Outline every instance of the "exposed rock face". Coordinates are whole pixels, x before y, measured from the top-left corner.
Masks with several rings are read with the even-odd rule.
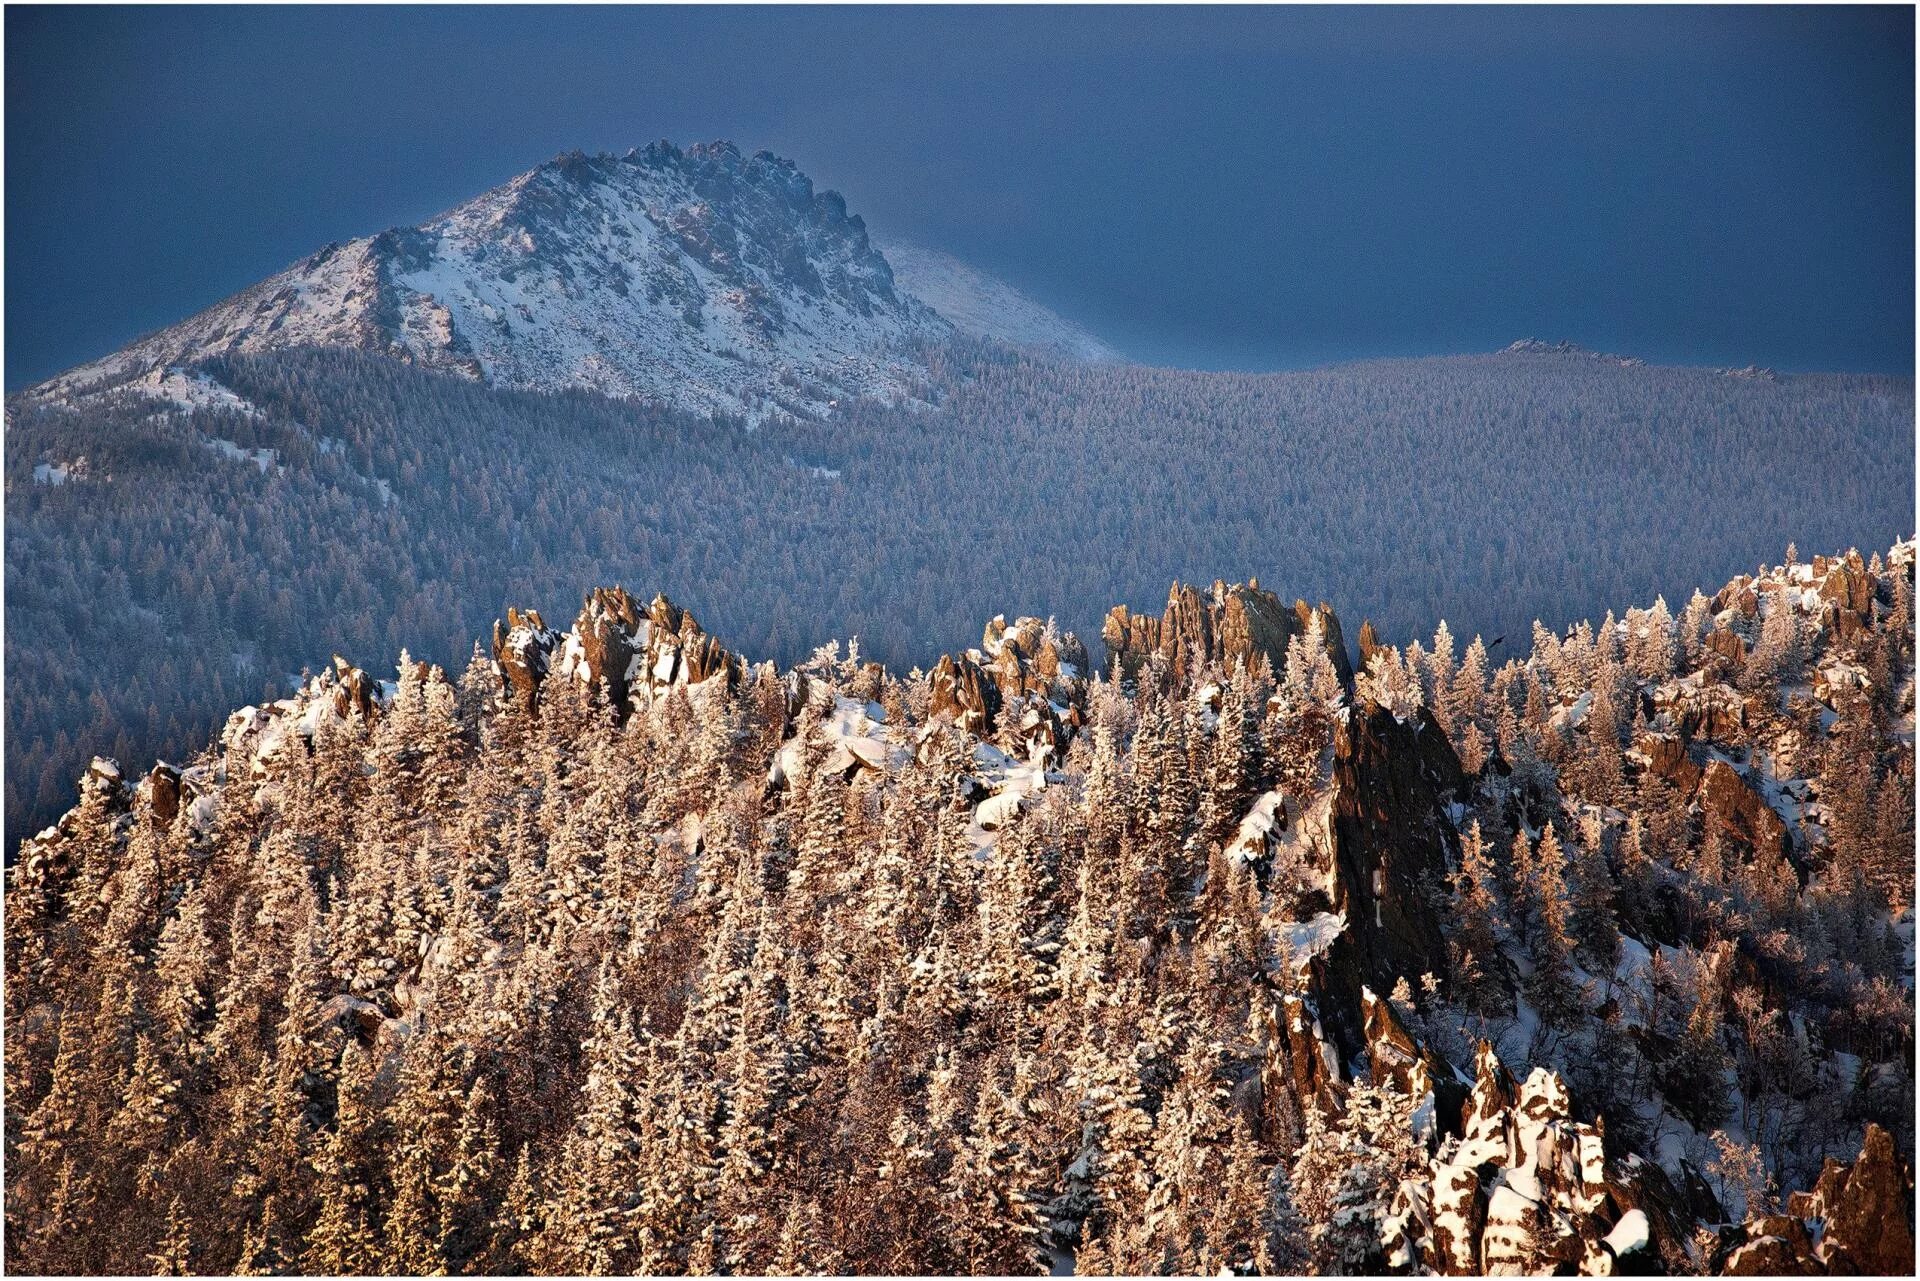
[[[943,657],[929,675],[930,714],[950,716],[958,727],[983,737],[996,731],[1003,706],[1020,703],[1019,737],[1030,755],[1043,750],[1058,760],[1082,719],[1088,659],[1085,647],[1072,632],[1056,633],[1043,620],[1023,616],[1010,625],[998,615],[984,629],[981,648]]]
[[[509,605],[504,626],[496,620],[493,633],[492,651],[495,662],[509,688],[530,706],[537,705],[539,687],[548,670],[551,656],[559,640],[558,635],[546,627],[537,610],[528,610],[524,615]]]
[[[1363,671],[1369,666],[1372,654],[1383,647],[1376,630],[1370,619],[1364,619],[1357,637],[1359,668]]]
[[[574,679],[594,690],[602,690],[621,719],[675,685],[696,686],[718,676],[727,689],[735,688],[745,673],[745,664],[704,631],[692,615],[660,594],[644,609],[622,587],[597,589],[588,595],[572,629],[563,635],[547,628],[535,609],[522,613],[510,607],[505,624],[495,623],[493,653],[506,690],[536,707],[541,687],[550,670],[563,679]]]
[[[1790,836],[1785,824],[1773,808],[1724,761],[1717,758],[1708,763],[1702,775],[1696,798],[1708,820],[1722,831],[1755,851],[1770,850],[1785,856],[1790,846]]]
[[[1408,1032],[1389,1002],[1379,997],[1369,988],[1362,988],[1362,1021],[1369,1062],[1374,1080],[1390,1077],[1401,1090],[1417,1100],[1433,1091],[1444,1070],[1439,1061]]]
[[[943,656],[929,676],[930,702],[929,711],[932,716],[949,715],[959,728],[980,736],[991,733],[1001,702],[998,685],[981,666],[966,654]]]
[[[1290,994],[1282,998],[1280,1007],[1281,1023],[1291,1073],[1303,1106],[1316,1106],[1329,1113],[1338,1109],[1341,1077],[1338,1055],[1326,1038],[1322,1023],[1310,1005],[1300,996]]]
[[[1743,742],[1747,716],[1745,700],[1736,690],[1726,684],[1708,679],[1705,672],[1695,672],[1686,677],[1666,682],[1653,691],[1652,699],[1656,714],[1663,717],[1685,739],[1705,739],[1731,746]]]
[[[147,777],[145,788],[154,827],[163,828],[170,826],[179,813],[181,798],[181,772],[173,766],[163,761],[155,764]]]
[[[1645,760],[1647,768],[1674,786],[1682,797],[1691,797],[1700,782],[1703,770],[1690,758],[1685,741],[1676,734],[1651,732],[1641,738],[1636,746],[1640,757]]]
[[[584,602],[572,633],[578,648],[579,676],[591,686],[604,686],[609,701],[622,719],[629,713],[632,699],[627,679],[639,650],[635,643],[642,619],[636,602],[623,588],[595,589]]]
[[[336,714],[344,719],[356,716],[370,720],[377,714],[380,704],[377,683],[365,672],[353,666],[338,654],[332,659],[335,679],[332,695]]]
[[[1912,1222],[1912,1171],[1897,1156],[1890,1135],[1878,1126],[1869,1124],[1860,1156],[1849,1166],[1829,1158],[1813,1190],[1790,1195],[1787,1213],[1755,1217],[1739,1227],[1725,1230],[1714,1262],[1717,1269],[1733,1275],[1912,1275],[1915,1262]]]
[[[1859,552],[1853,549],[1843,557],[1828,563],[1824,557],[1816,558],[1815,575],[1820,581],[1817,589],[1820,598],[1860,617],[1868,612],[1875,594],[1874,580]]]
[[[271,773],[283,751],[291,749],[310,753],[314,736],[323,720],[371,722],[384,713],[389,695],[381,683],[336,655],[331,666],[313,677],[291,697],[261,706],[246,706],[230,716],[219,738],[229,772]],[[198,769],[181,773],[182,790],[190,794],[204,782]]]
[[[122,812],[129,808],[131,797],[118,763],[110,758],[95,756],[90,762],[87,770],[80,781],[80,791],[84,802],[90,800],[103,806],[110,812]]]
[[[1447,736],[1424,709],[1415,725],[1403,724],[1386,711],[1355,708],[1346,715],[1335,734],[1333,821],[1335,853],[1334,910],[1345,913],[1347,927],[1328,951],[1325,975],[1334,1035],[1351,1054],[1365,1047],[1365,1031],[1344,1013],[1362,1010],[1364,987],[1390,990],[1397,978],[1446,973],[1446,949],[1438,918],[1439,894],[1450,863],[1457,858],[1457,836],[1446,808],[1466,783]]]
[[[1911,1221],[1913,1174],[1897,1157],[1891,1136],[1877,1125],[1868,1125],[1860,1155],[1850,1168],[1829,1160],[1813,1192],[1790,1197],[1789,1210],[1798,1217],[1825,1222],[1817,1253],[1832,1274],[1911,1275],[1915,1265],[1915,1247]]]
[[[1747,653],[1747,643],[1736,633],[1729,628],[1717,627],[1708,633],[1703,642],[1706,649],[1724,660],[1728,669],[1736,672],[1743,666]]]
[[[1133,614],[1123,605],[1111,609],[1101,632],[1110,655],[1118,659],[1126,676],[1134,676],[1153,654],[1164,658],[1172,672],[1183,679],[1196,662],[1217,661],[1227,665],[1238,659],[1251,665],[1266,656],[1277,673],[1284,670],[1287,643],[1294,636],[1306,633],[1308,621],[1316,614],[1322,619],[1329,654],[1344,683],[1351,683],[1353,673],[1337,618],[1328,605],[1310,606],[1301,600],[1289,609],[1276,594],[1259,588],[1257,581],[1229,586],[1217,580],[1208,592],[1176,582],[1171,587],[1165,612],[1160,617]]]
[[[703,631],[693,616],[659,593],[648,606],[647,628],[635,638],[645,649],[644,681],[649,692],[658,692],[673,684],[697,685],[719,675],[731,689],[743,673],[743,664],[714,638]]]

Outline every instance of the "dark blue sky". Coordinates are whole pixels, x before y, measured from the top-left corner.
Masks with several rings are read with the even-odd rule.
[[[60,9],[6,9],[6,386],[16,388],[191,313],[327,242],[419,220],[561,151],[723,137],[788,155],[880,230],[922,239],[1000,273],[1143,359],[1207,367],[1282,368],[1352,357],[1484,350],[1532,334],[1668,361],[1912,372],[1914,342],[1914,21],[1911,9],[1348,9],[1260,10]]]

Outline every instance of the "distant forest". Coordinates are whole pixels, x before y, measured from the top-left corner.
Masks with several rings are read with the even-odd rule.
[[[370,665],[404,648],[457,671],[509,602],[570,622],[582,584],[621,582],[643,596],[665,590],[731,646],[790,664],[829,638],[858,636],[862,653],[902,670],[974,641],[986,617],[1047,609],[1092,644],[1110,604],[1158,609],[1171,579],[1257,578],[1274,591],[1332,603],[1353,633],[1366,617],[1389,639],[1428,633],[1444,613],[1456,635],[1524,639],[1535,618],[1557,628],[1620,600],[1686,593],[1801,547],[1881,546],[1911,532],[1914,398],[1911,379],[1846,375],[1757,379],[1540,353],[1366,363],[1284,375],[1219,374],[1047,361],[988,346],[928,350],[930,410],[852,403],[826,421],[745,428],[588,396],[509,393],[349,352],[296,352],[205,367],[258,411],[159,412],[152,400],[104,397],[79,410],[10,404],[6,456],[6,847],[68,807],[87,756],[107,753],[133,766],[197,751],[236,705],[276,694],[336,652]]]

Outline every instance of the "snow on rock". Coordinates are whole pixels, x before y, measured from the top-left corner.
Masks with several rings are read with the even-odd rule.
[[[1253,862],[1268,857],[1269,844],[1277,830],[1284,833],[1288,825],[1287,804],[1283,791],[1276,788],[1263,794],[1242,821],[1227,850],[1228,856],[1242,863]]]
[[[1344,913],[1321,912],[1304,922],[1283,923],[1277,927],[1277,933],[1289,950],[1296,969],[1305,970],[1315,959],[1324,954],[1346,928],[1346,917]]]
[[[1635,1208],[1626,1212],[1604,1239],[1607,1248],[1616,1257],[1647,1248],[1650,1241],[1650,1226],[1646,1215],[1642,1210]]]
[[[219,738],[228,773],[268,774],[277,769],[284,753],[294,745],[306,752],[326,721],[343,722],[353,717],[371,719],[392,702],[394,684],[372,680],[367,673],[336,656],[331,667],[312,677],[291,696],[263,706],[246,706],[230,716]]]
[[[1017,761],[990,743],[978,742],[973,747],[974,781],[988,793],[975,807],[974,820],[970,827],[970,839],[977,856],[986,856],[994,846],[994,833],[1028,807],[1033,797],[1064,776],[1046,768],[1044,755],[1039,760]]]

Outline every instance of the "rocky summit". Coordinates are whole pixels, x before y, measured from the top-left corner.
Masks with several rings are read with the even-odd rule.
[[[180,371],[215,356],[312,347],[351,347],[510,389],[548,392],[581,390],[750,420],[819,416],[847,398],[912,399],[925,371],[908,347],[954,334],[956,324],[898,285],[891,266],[840,194],[821,190],[789,160],[719,142],[682,147],[661,141],[621,155],[566,153],[425,222],[327,246],[239,294],[104,359],[79,367],[35,389],[42,402],[61,402],[120,386],[185,405],[203,404],[211,393]],[[940,255],[914,250],[914,268],[968,333],[1105,358],[1111,350],[997,280]]]

